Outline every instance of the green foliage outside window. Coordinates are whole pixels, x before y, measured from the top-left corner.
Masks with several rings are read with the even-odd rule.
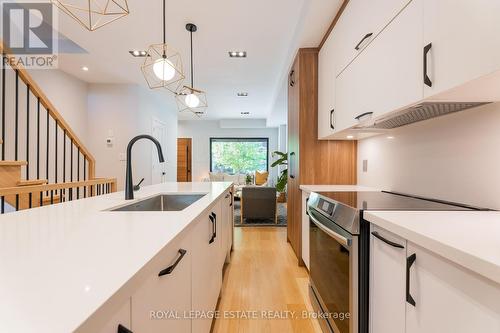
[[[236,141],[231,141],[228,139],[215,139],[211,141],[212,172],[224,172],[233,174],[240,173],[254,173],[256,170],[261,171],[267,171],[267,160],[268,152],[267,141],[260,141],[249,139],[245,142],[243,138]]]

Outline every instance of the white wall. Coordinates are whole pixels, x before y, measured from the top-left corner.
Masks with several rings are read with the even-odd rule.
[[[60,70],[30,70],[29,73],[35,81],[42,89],[45,94],[56,108],[75,133],[84,143],[87,142],[87,131],[88,125],[87,112],[88,106],[87,101],[88,87],[87,83],[76,78]]]
[[[212,137],[233,137],[235,138],[240,137],[269,138],[269,153],[278,150],[278,128],[220,128],[218,121],[200,120],[179,120],[178,136],[185,138],[192,138],[193,151],[192,158],[192,169],[193,181],[200,181],[208,176],[210,168],[209,145],[209,139]],[[276,168],[270,168],[270,178],[275,182],[277,178],[277,172]],[[272,159],[270,155],[270,164],[272,163]]]
[[[96,174],[100,177],[118,177],[118,189],[123,189],[124,185],[126,164],[123,159],[128,142],[135,136],[141,134],[151,134],[153,117],[167,124],[167,140],[168,144],[163,150],[167,165],[166,181],[176,181],[176,172],[177,154],[176,150],[177,126],[177,111],[172,96],[162,91],[153,91],[138,85],[123,85],[91,84],[89,88],[89,109],[88,113],[89,133],[89,146],[96,159]],[[140,140],[135,144],[132,152],[134,183],[138,182],[141,178],[145,178],[143,185],[151,184],[152,155],[154,146],[152,142],[145,140]],[[114,138],[114,144],[110,147],[106,144],[106,140],[109,136]]]
[[[400,128],[389,134],[395,138],[389,140],[386,135],[359,141],[358,152],[358,183],[364,185],[470,204],[496,209],[500,209],[500,104],[493,104]],[[362,169],[364,159],[368,159],[368,172],[364,173]]]

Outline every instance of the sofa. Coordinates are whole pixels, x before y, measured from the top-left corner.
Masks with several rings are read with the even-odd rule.
[[[262,173],[256,171],[254,175],[253,180],[259,178],[260,182],[257,184],[253,183],[249,185],[246,184],[246,174],[232,174],[216,172],[209,172],[209,180],[212,182],[221,182],[223,181],[228,182],[232,182],[234,185],[235,197],[240,197],[242,192],[242,188],[246,186],[252,186],[267,187],[269,182],[268,181],[268,172]],[[266,181],[262,181],[263,178]]]

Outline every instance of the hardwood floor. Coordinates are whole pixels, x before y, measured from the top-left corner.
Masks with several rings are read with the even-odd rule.
[[[213,332],[217,333],[256,332],[295,332],[299,333],[320,332],[319,324],[316,320],[301,317],[303,312],[311,313],[312,309],[308,297],[308,274],[305,268],[297,266],[297,260],[290,245],[286,241],[286,229],[271,227],[235,228],[234,250],[231,258],[231,262],[226,268],[220,302],[218,308],[220,316],[214,323]],[[281,318],[270,319],[273,315]]]

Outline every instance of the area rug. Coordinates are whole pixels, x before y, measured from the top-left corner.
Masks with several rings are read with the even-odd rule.
[[[238,227],[266,226],[285,227],[287,226],[287,208],[286,203],[278,203],[277,206],[278,213],[277,220],[278,223],[275,223],[274,219],[246,219],[242,225],[241,220],[241,202],[235,200],[234,205],[234,225]]]

